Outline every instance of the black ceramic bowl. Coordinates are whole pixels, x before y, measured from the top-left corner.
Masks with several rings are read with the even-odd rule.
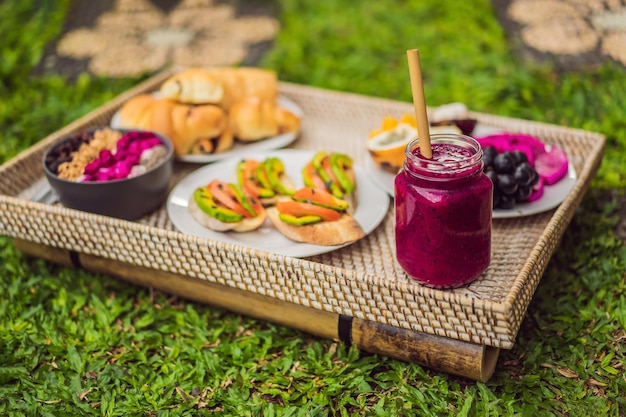
[[[149,213],[159,207],[167,197],[170,181],[173,171],[173,146],[170,140],[163,136],[150,131],[150,133],[159,138],[167,150],[167,156],[156,165],[139,175],[129,178],[97,182],[81,182],[64,179],[57,176],[56,169],[50,161],[49,154],[56,155],[61,147],[67,142],[74,141],[77,135],[91,135],[97,130],[103,128],[95,128],[82,132],[77,132],[63,139],[45,151],[43,159],[43,169],[51,187],[58,195],[60,203],[65,207],[128,220],[135,220]],[[123,133],[131,132],[137,130],[115,129]]]

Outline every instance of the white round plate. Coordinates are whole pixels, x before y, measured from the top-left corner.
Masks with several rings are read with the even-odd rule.
[[[188,200],[196,188],[208,184],[213,178],[229,182],[236,182],[236,165],[243,158],[253,158],[260,161],[271,156],[280,158],[285,167],[285,171],[299,188],[303,185],[301,170],[314,156],[314,151],[283,149],[268,152],[249,154],[207,165],[191,173],[175,186],[167,199],[167,213],[174,226],[183,233],[222,242],[231,243],[291,257],[306,257],[332,251],[344,246],[321,246],[291,241],[285,237],[272,226],[269,219],[257,230],[245,233],[227,232],[217,232],[201,226],[188,212]],[[389,208],[390,200],[384,191],[372,184],[362,168],[354,165],[357,187],[357,206],[353,216],[367,234],[371,233],[385,217]]]
[[[494,209],[492,215],[493,219],[521,217],[536,214],[550,210],[556,207],[565,199],[576,183],[577,174],[574,168],[570,162],[567,175],[557,183],[550,186],[545,186],[544,190],[544,194],[539,200],[529,203],[518,203],[511,210],[498,209]],[[366,157],[365,168],[371,181],[393,198],[394,196],[394,185],[395,175],[378,167],[368,154]]]
[[[282,148],[294,142],[298,135],[297,131],[292,133],[287,133],[261,140],[247,143],[236,141],[231,149],[217,154],[191,155],[179,156],[177,159],[184,162],[195,163],[209,163],[233,157],[238,157],[244,153],[260,152],[270,150]],[[280,96],[277,103],[282,107],[292,112],[301,118],[303,117],[303,111],[296,103],[286,97]],[[113,128],[119,128],[120,120],[119,111],[113,115],[110,125]]]
[[[394,198],[394,183],[396,175],[379,167],[373,160],[368,152],[365,158],[365,162],[364,166],[371,181],[377,186],[386,192],[390,197]]]

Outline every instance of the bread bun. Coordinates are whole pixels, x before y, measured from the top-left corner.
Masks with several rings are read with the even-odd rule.
[[[274,101],[261,98],[257,96],[250,96],[240,100],[233,104],[229,111],[229,123],[234,135],[241,141],[255,141],[277,135],[279,131],[278,122],[276,116],[276,105]]]
[[[189,104],[218,104],[224,99],[224,88],[221,79],[213,73],[201,68],[191,68],[174,75],[169,78],[161,85],[160,92],[161,97],[170,99]]]
[[[331,221],[299,226],[286,223],[280,219],[278,210],[274,207],[271,207],[266,210],[267,214],[275,228],[285,236],[293,241],[312,244],[326,246],[340,245],[352,242],[362,238],[366,235],[362,228],[354,218],[354,217],[347,213],[342,215],[339,220]]]
[[[279,128],[279,134],[290,133],[298,132],[300,128],[301,122],[301,118],[290,110],[277,106],[275,115]]]
[[[272,101],[276,101],[278,97],[278,81],[276,73],[272,71],[253,67],[239,67],[237,68],[227,67],[210,69],[215,76],[221,79],[223,87],[225,91],[224,96],[219,104],[226,109],[230,109],[233,104],[248,96],[255,96]]]
[[[209,138],[203,138],[196,141],[189,150],[189,154],[193,155],[200,154],[214,154],[226,151],[232,148],[234,144],[234,137],[230,128],[227,126],[222,133],[222,134],[217,137]]]
[[[252,95],[275,101],[278,96],[278,80],[275,72],[259,68],[249,67],[215,67],[213,68],[190,68],[168,78],[161,86],[160,93],[162,97],[190,104],[216,104],[227,110],[236,102],[245,97]]]
[[[279,107],[276,100],[264,98],[259,96],[247,96],[234,103],[229,110],[229,123],[235,137],[241,141],[247,142],[256,141],[283,133],[295,132],[299,129],[300,123],[300,118],[289,110]]]
[[[232,132],[228,128],[228,122],[226,112],[218,106],[212,105],[188,105],[165,99],[156,97],[150,94],[140,94],[130,99],[124,103],[119,112],[119,128],[126,128],[151,130],[164,135],[172,141],[177,156],[182,156],[194,153],[213,153],[229,149],[233,144]]]

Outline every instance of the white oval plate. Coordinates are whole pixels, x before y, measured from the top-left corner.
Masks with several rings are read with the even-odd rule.
[[[314,156],[314,151],[283,149],[269,152],[249,154],[207,165],[191,173],[176,185],[169,195],[167,202],[167,213],[174,226],[183,233],[214,240],[243,246],[292,257],[306,257],[332,251],[347,245],[331,246],[323,246],[294,242],[285,237],[272,226],[269,219],[257,230],[245,233],[227,232],[217,232],[201,226],[188,212],[188,200],[197,187],[208,184],[213,178],[229,182],[236,182],[236,164],[245,157],[261,160],[271,156],[280,158],[285,166],[285,171],[299,188],[303,185],[301,170]],[[389,208],[390,200],[385,192],[370,182],[366,173],[362,168],[354,165],[357,187],[357,205],[354,216],[367,235],[371,233],[385,217]]]
[[[298,136],[298,132],[292,132],[279,135],[258,141],[246,143],[235,140],[233,147],[226,151],[220,153],[214,154],[192,155],[178,156],[177,160],[193,163],[209,163],[233,157],[237,157],[244,153],[260,152],[270,150],[282,148],[294,142]],[[294,102],[286,97],[280,96],[278,100],[279,105],[294,113],[301,118],[303,117],[303,110]],[[113,128],[119,128],[120,118],[119,111],[113,115],[110,125]]]

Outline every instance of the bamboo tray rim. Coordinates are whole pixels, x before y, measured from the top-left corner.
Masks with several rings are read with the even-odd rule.
[[[393,313],[382,311],[378,315],[365,313],[344,300],[342,292],[338,291],[338,301],[331,298],[329,305],[300,296],[281,293],[268,287],[257,287],[241,284],[246,277],[229,281],[217,280],[222,284],[254,291],[260,294],[316,308],[330,310],[404,328],[501,348],[512,347],[523,316],[547,263],[552,255],[564,230],[571,219],[601,161],[605,140],[604,135],[583,130],[475,112],[469,114],[486,124],[518,126],[523,130],[545,130],[566,138],[590,142],[588,155],[579,165],[577,181],[573,189],[559,206],[545,215],[549,219],[532,250],[501,300],[496,302],[469,294],[405,284],[387,278],[327,264],[316,260],[286,257],[228,243],[218,242],[147,224],[111,218],[74,210],[57,205],[52,206],[30,201],[17,195],[25,189],[12,184],[13,192],[0,194],[0,211],[3,216],[0,232],[7,235],[98,256],[95,251],[77,245],[72,241],[77,235],[58,235],[61,239],[46,241],[40,235],[41,223],[66,219],[75,224],[104,231],[117,231],[122,236],[139,236],[157,242],[176,242],[177,247],[198,248],[233,265],[260,264],[274,274],[296,277],[306,286],[310,283],[342,287],[345,293],[366,293],[365,299],[375,305],[382,302],[392,306],[401,301],[404,307],[425,301],[432,304],[434,311],[452,308],[454,313],[444,312],[444,325],[416,329],[416,321],[398,319]],[[166,78],[179,69],[170,69],[148,79],[77,120],[49,135],[0,167],[0,172],[5,174],[32,163],[50,145],[65,136],[94,124],[97,119],[113,114],[128,98],[143,92],[152,91]],[[338,101],[355,107],[380,105],[395,109],[410,108],[411,104],[384,98],[365,96],[348,92],[335,91],[280,81],[281,94],[309,96],[329,102]],[[457,312],[470,321],[451,331],[447,326],[455,324]],[[26,231],[12,227],[8,218],[27,224]],[[475,314],[479,318],[475,324],[490,328],[474,328],[471,322]],[[185,272],[169,266],[169,272]],[[114,261],[120,256],[116,253],[110,259]],[[539,277],[528,279],[533,274]],[[275,280],[273,274],[268,280]]]

